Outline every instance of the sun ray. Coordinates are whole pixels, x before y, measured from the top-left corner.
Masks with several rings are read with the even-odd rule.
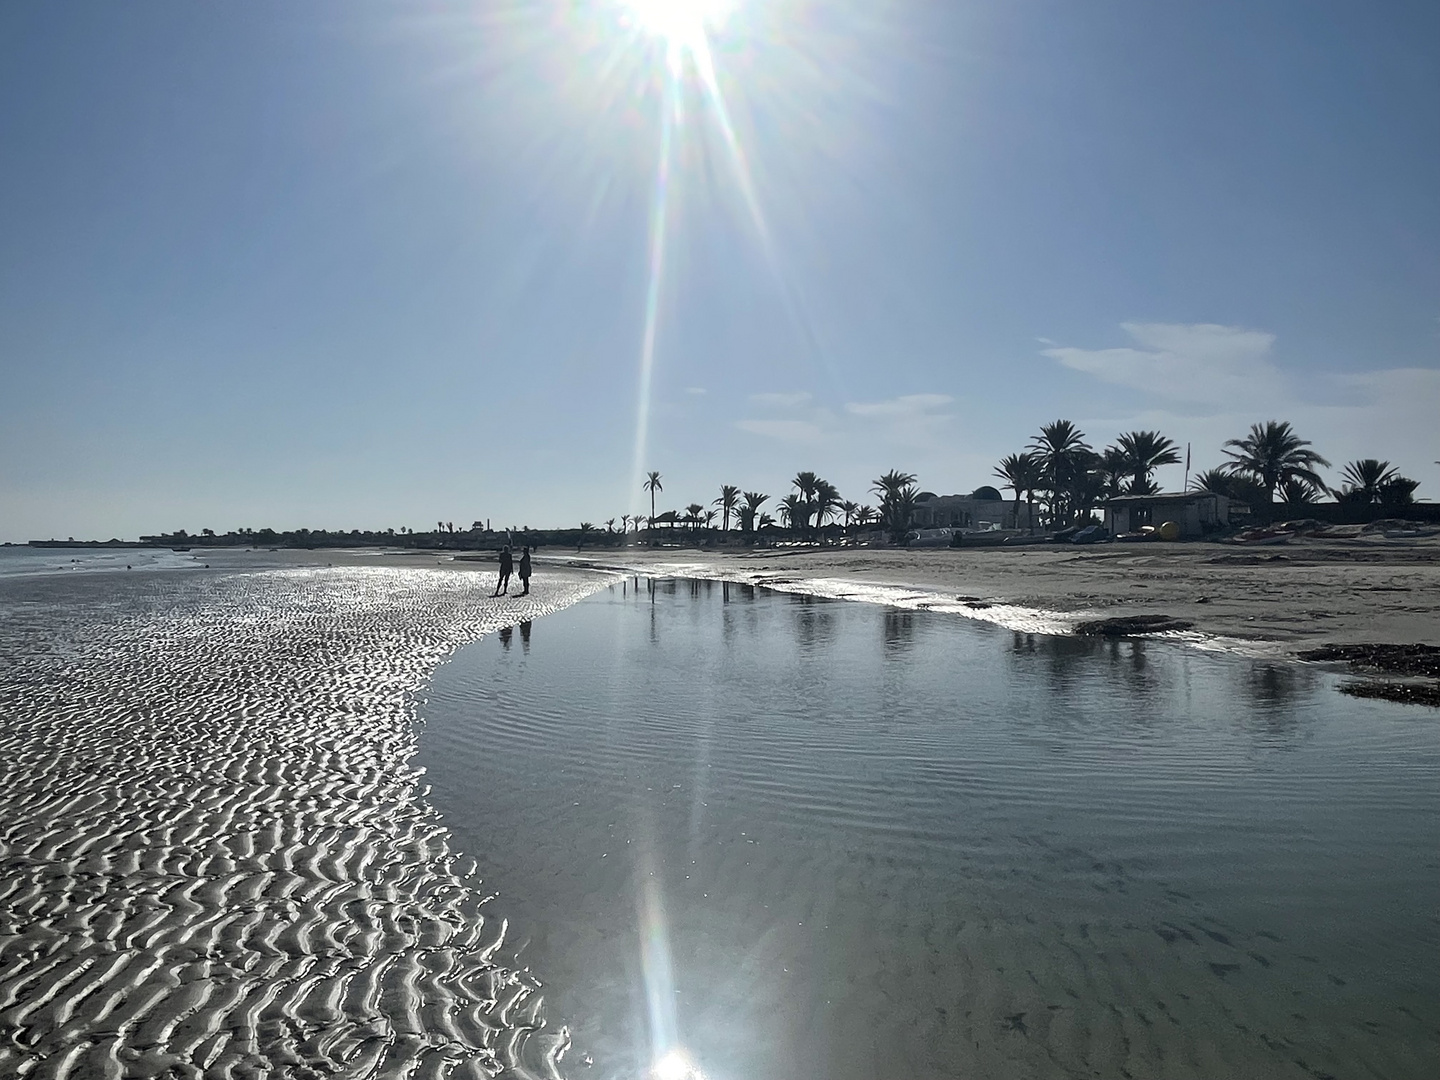
[[[650,238],[639,378],[635,438],[630,489],[630,504],[632,511],[641,508],[641,479],[646,469],[656,341],[659,318],[659,301],[664,269],[673,135],[677,120],[679,93],[678,77],[672,65],[665,84],[657,169],[649,223]]]

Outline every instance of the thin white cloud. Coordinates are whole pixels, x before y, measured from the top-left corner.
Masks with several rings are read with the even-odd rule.
[[[1386,458],[1419,479],[1440,455],[1440,425],[1435,424],[1435,403],[1440,400],[1440,369],[1400,368],[1360,372],[1311,374],[1302,379],[1290,375],[1271,359],[1276,335],[1257,330],[1211,324],[1126,323],[1121,325],[1135,346],[1096,350],[1065,347],[1049,348],[1042,353],[1069,368],[1139,392],[1148,400],[1130,415],[1089,421],[1092,436],[1104,431],[1157,427],[1183,443],[1194,441],[1196,469],[1223,463],[1219,448],[1225,439],[1243,436],[1251,424],[1272,419],[1287,420],[1338,468],[1343,462],[1362,457]],[[1435,498],[1440,492],[1430,489],[1419,494]]]
[[[873,403],[848,403],[845,407],[846,411],[856,416],[869,417],[908,417],[933,415],[933,411],[953,402],[953,397],[942,394],[913,394]]]
[[[1139,346],[1102,349],[1055,347],[1042,352],[1070,369],[1173,402],[1218,408],[1247,398],[1271,401],[1285,398],[1284,376],[1269,357],[1276,336],[1262,331],[1211,324],[1124,323],[1120,325]]]
[[[750,401],[759,407],[774,409],[792,409],[807,405],[812,399],[812,395],[807,392],[796,392],[792,393],[771,392],[750,394]]]
[[[816,443],[824,438],[825,432],[819,423],[803,420],[761,420],[745,419],[736,422],[735,426],[743,431],[784,442],[797,443]]]

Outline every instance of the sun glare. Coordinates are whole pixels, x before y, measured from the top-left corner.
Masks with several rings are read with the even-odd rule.
[[[622,0],[623,7],[633,23],[651,34],[663,38],[673,45],[692,47],[703,46],[707,28],[718,26],[728,13],[732,5],[731,0]]]

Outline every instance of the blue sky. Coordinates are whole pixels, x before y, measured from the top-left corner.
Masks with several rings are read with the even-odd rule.
[[[1440,498],[1440,8],[1432,3],[1125,3],[737,0],[706,36],[733,142],[690,54],[670,105],[666,45],[619,2],[493,0],[466,4],[7,4],[0,20],[0,540],[238,527],[422,528],[439,519],[550,526],[610,518],[643,505],[634,477],[638,416],[648,415],[642,465],[664,473],[664,507],[711,499],[725,481],[782,496],[796,470],[816,470],[854,499],[885,469],[912,470],[931,491],[970,491],[1044,422],[1071,417],[1101,446],[1123,430],[1154,427],[1193,447],[1197,469],[1220,463],[1219,444],[1259,420],[1287,418],[1332,461],[1386,457]],[[640,375],[662,124],[674,117],[649,408],[642,407]]]

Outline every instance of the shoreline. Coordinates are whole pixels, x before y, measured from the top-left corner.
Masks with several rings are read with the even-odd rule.
[[[1319,658],[1317,651],[1359,646],[1433,646],[1440,641],[1440,538],[1332,540],[1299,537],[1282,548],[1247,549],[1217,544],[1134,545],[1078,548],[1064,544],[1029,545],[1016,549],[887,549],[835,548],[732,550],[630,548],[565,556],[541,555],[537,562],[597,570],[718,580],[796,593],[953,614],[1024,633],[1099,635],[1163,640],[1265,660],[1325,665],[1339,672],[1368,677],[1367,689],[1393,687],[1395,700],[1435,705],[1440,684],[1375,681],[1376,671],[1336,655]],[[1407,676],[1400,668],[1379,674]]]

